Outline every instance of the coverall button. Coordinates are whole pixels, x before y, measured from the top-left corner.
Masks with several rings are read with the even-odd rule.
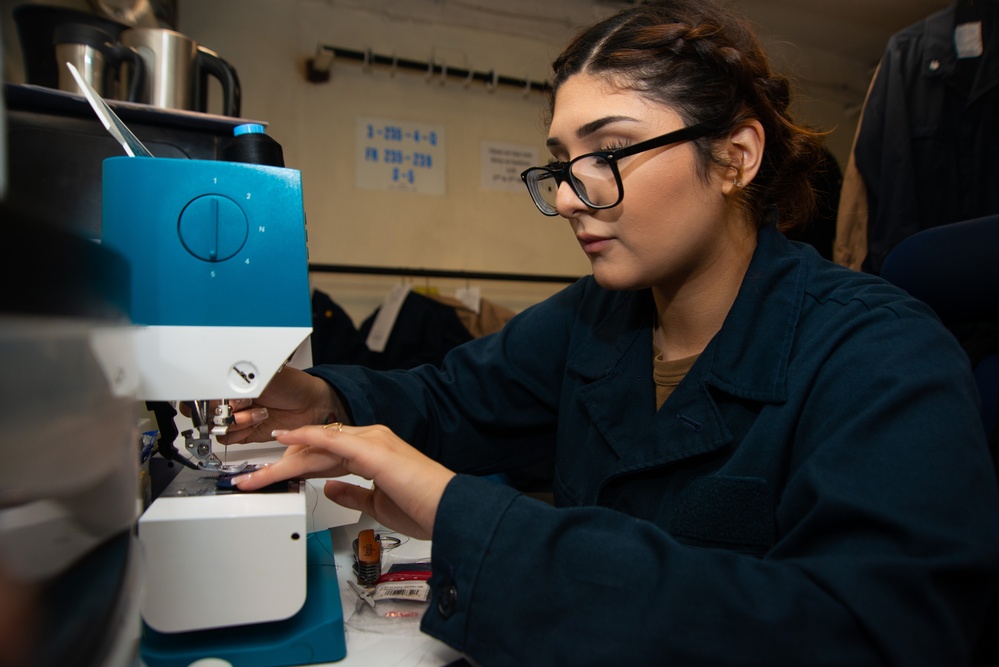
[[[441,591],[438,603],[438,611],[442,617],[446,619],[451,617],[456,610],[458,593],[455,584],[450,584]]]

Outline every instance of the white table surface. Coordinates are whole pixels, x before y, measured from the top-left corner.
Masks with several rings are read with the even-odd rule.
[[[361,529],[372,528],[379,534],[397,536],[403,541],[398,547],[386,550],[382,562],[389,563],[396,558],[404,561],[430,557],[430,542],[418,540],[395,534],[385,529],[365,515],[361,515],[357,523],[332,529],[331,534],[343,609],[347,654],[343,660],[324,664],[333,667],[360,667],[389,666],[438,667],[447,665],[461,658],[461,654],[439,641],[419,632],[418,623],[410,622],[398,634],[364,631],[350,625],[350,618],[355,612],[357,597],[345,582],[353,577],[352,566],[353,562],[352,543]]]
[[[327,663],[317,663],[317,667],[442,667],[460,659],[462,655],[445,644],[420,632],[416,622],[400,623],[400,632],[366,631],[350,624],[358,598],[346,583],[349,578],[354,581],[352,543],[361,529],[372,528],[379,534],[398,536],[401,541],[400,546],[383,552],[383,565],[399,559],[406,560],[430,559],[431,543],[392,533],[366,515],[340,507],[325,498],[322,491],[324,480],[316,479],[307,483],[307,531],[312,532],[329,529],[334,553],[343,612],[347,654],[341,661]],[[276,443],[257,443],[232,448],[227,457],[229,464],[241,459],[251,463],[266,463],[279,457],[284,448]],[[230,667],[228,662],[213,657],[193,662],[189,667]],[[351,475],[345,481],[370,485],[369,481]]]

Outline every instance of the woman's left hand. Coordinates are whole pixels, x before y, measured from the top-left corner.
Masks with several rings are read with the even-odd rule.
[[[371,489],[338,480],[327,480],[324,492],[329,499],[345,507],[362,511],[386,527],[421,539],[432,538],[435,517],[443,491],[455,473],[422,454],[383,425],[355,426],[329,424],[325,426],[307,426],[288,431],[279,430],[272,434],[275,440],[290,447],[277,462],[232,480],[241,491],[252,491],[283,480],[306,477],[335,477],[354,474],[374,482]]]

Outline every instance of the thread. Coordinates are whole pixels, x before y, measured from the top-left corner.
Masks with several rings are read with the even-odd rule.
[[[280,144],[266,133],[262,124],[248,123],[234,127],[234,136],[230,138],[222,145],[220,153],[222,161],[258,164],[279,167],[284,167],[283,149]]]
[[[359,584],[368,587],[376,585],[381,572],[381,544],[375,536],[373,529],[366,529],[359,532],[358,537],[353,543],[354,559],[354,569]]]

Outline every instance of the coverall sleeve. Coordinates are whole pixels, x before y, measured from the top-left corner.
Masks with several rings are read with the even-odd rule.
[[[800,405],[800,431],[771,432],[773,438],[787,438],[786,479],[776,503],[777,540],[764,556],[682,542],[658,525],[603,507],[554,508],[487,480],[459,474],[446,488],[438,512],[433,539],[433,598],[421,628],[486,665],[606,665],[629,664],[694,665],[894,665],[899,667],[967,665],[982,627],[987,601],[982,590],[997,591],[999,493],[974,407],[974,386],[961,368],[960,349],[922,319],[859,313],[855,319],[844,318],[828,342],[831,356],[814,377],[802,378],[790,388]],[[908,377],[907,354],[929,358],[919,377]]]
[[[454,471],[481,475],[492,474],[544,460],[553,453],[562,375],[578,304],[586,289],[584,280],[517,314],[500,331],[470,341],[450,351],[439,368],[429,364],[405,371],[376,371],[357,365],[317,366],[307,371],[330,382],[349,407],[353,424],[383,423],[408,442]]]

